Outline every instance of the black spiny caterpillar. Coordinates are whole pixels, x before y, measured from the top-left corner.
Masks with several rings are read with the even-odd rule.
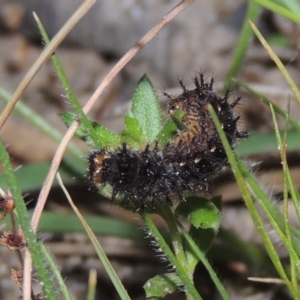
[[[209,191],[209,179],[228,164],[227,157],[208,110],[208,104],[212,105],[217,114],[232,148],[235,144],[237,139],[247,137],[247,132],[238,132],[237,125],[240,116],[235,117],[232,111],[241,98],[238,98],[230,104],[228,103],[229,91],[228,89],[223,97],[213,92],[213,78],[209,83],[205,82],[202,74],[194,79],[195,89],[189,90],[180,82],[183,92],[176,97],[165,93],[168,101],[168,113],[172,116],[173,112],[178,109],[182,110],[184,114],[181,120],[185,128],[177,131],[175,137],[162,150],[156,145],[153,150],[148,146],[142,151],[128,149],[125,143],[122,148],[112,151],[101,150],[93,152],[89,157],[89,176],[93,183],[102,185],[109,184],[113,187],[112,201],[119,195],[123,195],[123,204],[129,201],[137,201],[144,207],[149,200],[152,205],[155,201],[172,203],[171,197],[176,196],[184,203],[183,192],[204,188]]]

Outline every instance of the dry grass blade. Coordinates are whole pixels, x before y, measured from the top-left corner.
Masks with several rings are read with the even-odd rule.
[[[110,262],[106,256],[94,233],[92,231],[88,224],[75,205],[72,199],[64,185],[61,178],[59,173],[57,173],[57,179],[68,201],[82,224],[92,243],[98,256],[102,263],[107,273],[114,285],[119,295],[122,300],[129,300],[130,298],[126,290],[117,275]]]
[[[85,113],[88,113],[104,90],[109,84],[112,80],[133,57],[162,29],[165,25],[171,21],[182,11],[195,0],[183,0],[176,6],[159,22],[137,43],[128,51],[112,69],[104,79],[83,109]],[[57,150],[54,156],[49,172],[45,181],[38,199],[37,205],[32,218],[32,227],[34,231],[36,231],[41,214],[45,204],[46,200],[59,165],[67,145],[76,131],[78,124],[75,122],[68,130]]]
[[[300,103],[300,92],[295,82],[287,70],[284,65],[274,51],[267,42],[258,29],[254,23],[249,20],[250,25],[255,33],[257,37],[263,46],[267,51],[270,57],[274,62],[277,66],[280,71],[289,85],[291,89],[294,93],[298,102]]]
[[[268,278],[252,277],[248,277],[248,280],[251,281],[263,283],[280,284],[284,284],[284,281],[278,278]]]
[[[30,252],[28,248],[26,248],[24,256],[23,281],[23,295],[22,295],[24,300],[30,300],[31,298],[31,289],[32,271],[32,261]]]
[[[86,0],[77,10],[70,18],[57,34],[52,40],[48,46],[43,51],[39,57],[35,62],[24,78],[21,82],[3,111],[0,117],[0,129],[2,128],[17,102],[23,93],[26,88],[37,73],[43,64],[51,55],[66,36],[76,24],[82,18],[95,2],[95,0]]]
[[[61,160],[67,146],[70,140],[73,136],[78,126],[78,123],[73,123],[68,130],[57,150],[52,161],[52,163],[40,193],[32,218],[31,222],[32,228],[34,232],[37,230],[39,220],[44,207],[45,203],[56,173],[58,169]]]

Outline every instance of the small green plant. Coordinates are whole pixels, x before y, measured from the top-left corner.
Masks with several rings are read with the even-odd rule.
[[[189,299],[201,299],[192,281],[194,270],[200,259],[207,266],[211,275],[224,298],[228,298],[224,288],[205,258],[205,254],[208,250],[219,228],[221,217],[221,205],[220,198],[209,200],[192,196],[186,198],[186,202],[179,205],[175,208],[170,207],[170,203],[156,201],[155,205],[141,207],[142,203],[138,201],[134,202],[122,203],[120,199],[116,199],[114,203],[119,204],[128,209],[140,212],[145,222],[146,230],[149,236],[153,238],[154,245],[170,262],[174,271],[161,275],[149,280],[144,286],[148,297],[162,297],[166,294],[174,292],[179,288],[184,289]],[[91,121],[97,139],[93,140],[88,128],[81,123],[76,133],[77,136],[87,142],[91,147],[103,149],[115,150],[124,143],[136,150],[144,149],[148,145],[155,147],[155,143],[161,147],[166,145],[172,138],[178,129],[174,121],[174,116],[163,123],[159,100],[148,77],[144,75],[139,82],[133,97],[132,109],[125,115],[125,129],[120,135],[116,135],[101,125]],[[149,213],[159,214],[166,222],[169,228],[170,238],[172,242],[173,251],[163,238],[149,217]],[[183,216],[190,221],[191,226],[186,235],[197,237],[184,241],[182,234],[183,227],[179,221],[179,216]],[[64,113],[60,115],[68,127],[77,117],[71,113]],[[101,186],[100,193],[111,198],[112,190],[110,186]],[[175,114],[178,118],[176,122],[180,122],[181,110]]]

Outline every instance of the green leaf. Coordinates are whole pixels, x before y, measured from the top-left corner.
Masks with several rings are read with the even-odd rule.
[[[177,288],[177,286],[182,285],[182,283],[180,279],[176,274],[177,273],[169,273],[167,274],[159,275],[152,278],[145,283],[144,288],[146,295],[147,298],[152,297],[163,297],[169,294],[176,292]]]
[[[132,109],[132,113],[134,117],[138,122],[142,131],[142,135],[141,137],[143,142],[148,143],[153,142],[160,131],[162,126],[162,115],[159,101],[154,88],[151,82],[145,74],[140,80],[137,86],[135,93],[133,97]]]
[[[192,225],[189,231],[189,234],[192,239],[201,253],[205,254],[209,250],[212,245],[212,243],[218,231],[214,229],[211,228],[205,229],[200,228],[198,229]],[[188,242],[186,246],[185,247],[186,258],[189,268],[193,273],[196,267],[196,266],[200,260],[200,257],[196,255],[196,254],[191,247],[189,243]]]
[[[95,129],[96,134],[98,139],[98,141],[97,145],[101,145],[101,149],[105,148],[109,150],[113,150],[120,146],[121,144],[121,140],[120,136],[110,131],[110,130],[103,126],[95,122],[92,123],[94,124],[92,124]],[[95,147],[97,146],[95,145],[90,145]]]
[[[110,131],[110,130],[94,121],[89,120],[94,128],[97,138],[96,142],[92,141],[90,137],[89,132],[86,127],[81,123],[75,133],[77,137],[86,142],[89,146],[97,148],[100,146],[101,149],[114,149],[121,145],[121,140],[120,136]],[[67,112],[59,114],[66,126],[69,127],[74,121],[78,119],[78,116],[73,113]]]
[[[176,110],[173,115],[175,117],[170,118],[167,120],[158,134],[156,138],[160,146],[163,146],[167,144],[174,136],[178,130],[178,126],[177,124],[179,120],[179,123],[182,117],[183,117],[184,113],[182,110]]]
[[[131,144],[139,143],[142,141],[143,137],[142,130],[140,126],[139,122],[136,117],[135,117],[131,111],[130,111],[126,114],[125,119],[125,129],[122,133],[122,140],[127,143],[130,143],[132,147],[133,146],[135,146]]]
[[[197,197],[188,197],[187,202],[178,206],[176,210],[181,216],[188,217],[193,226],[197,228],[201,228],[205,229],[209,228],[218,229],[221,221],[221,212],[212,201],[203,198]]]
[[[189,231],[189,234],[197,246],[201,253],[207,253],[207,252],[210,248],[214,239],[218,232],[219,228],[219,226],[215,226],[211,228],[205,228],[207,229],[200,228],[196,228],[196,227],[192,225]],[[193,271],[199,261],[199,256],[197,256],[195,252],[190,248],[190,244],[187,244],[186,255],[190,270],[191,268]],[[211,201],[211,202],[220,213],[221,210],[221,206],[222,204],[221,197],[217,197],[209,201]]]
[[[218,232],[218,229],[216,228],[206,228],[208,229],[197,228],[193,226],[190,227],[189,233],[192,238],[200,250],[204,253],[206,253],[209,249],[211,247],[212,243]]]

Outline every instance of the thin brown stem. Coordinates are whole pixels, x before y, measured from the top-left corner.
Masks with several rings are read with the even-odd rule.
[[[20,234],[18,229],[17,226],[16,220],[14,212],[10,212],[10,216],[12,227],[12,231],[15,237],[18,238],[19,238]],[[17,249],[16,252],[16,254],[19,260],[22,270],[24,270],[24,260],[20,249]],[[31,287],[30,294],[32,299],[34,299],[35,295],[33,290]],[[30,278],[31,278],[31,276],[27,277]],[[24,275],[24,271],[23,274]],[[22,277],[24,278],[24,276]]]
[[[28,248],[26,248],[24,256],[24,260],[23,277],[23,295],[22,295],[24,300],[29,300],[31,299],[31,295],[32,287],[31,289],[32,270],[32,261],[30,253]]]

